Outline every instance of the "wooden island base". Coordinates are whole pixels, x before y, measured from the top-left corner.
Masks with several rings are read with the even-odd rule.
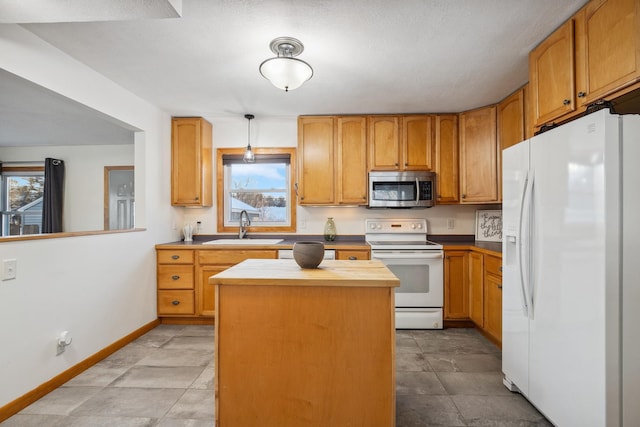
[[[253,260],[245,261],[211,278],[210,282],[216,285],[216,425],[221,427],[240,426],[284,427],[323,426],[395,426],[395,337],[393,289],[400,281],[379,261],[323,261],[320,269],[302,270],[291,260]]]

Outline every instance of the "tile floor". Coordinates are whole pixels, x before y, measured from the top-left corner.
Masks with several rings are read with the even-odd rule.
[[[211,427],[214,419],[213,384],[213,326],[160,325],[2,423],[2,427],[31,427],[112,427]],[[521,395],[509,393],[502,384],[500,351],[473,329],[447,329],[440,331],[398,331],[396,348],[397,370],[397,427],[424,426],[513,426],[523,427],[552,426]]]

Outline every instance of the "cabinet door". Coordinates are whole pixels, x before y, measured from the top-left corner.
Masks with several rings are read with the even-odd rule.
[[[498,186],[499,200],[502,200],[502,179],[501,175],[502,155],[503,150],[520,142],[525,139],[525,117],[524,88],[522,88],[512,94],[499,103],[497,107],[497,133],[499,150],[497,167],[498,173]]]
[[[368,121],[369,153],[369,170],[400,170],[400,159],[399,116],[369,116]]]
[[[484,308],[484,300],[483,281],[484,277],[483,256],[481,253],[471,252],[469,254],[469,316],[474,323],[482,329],[484,326],[484,318],[483,314]]]
[[[334,116],[327,117],[299,117],[298,122],[298,154],[299,158],[298,185],[299,205],[328,205],[335,204],[334,159]]]
[[[496,127],[496,106],[491,106],[463,113],[460,116],[460,165],[461,203],[473,203],[494,202],[498,201],[497,180],[497,150]]]
[[[366,117],[358,116],[337,117],[337,171],[338,175],[337,190],[337,204],[367,205],[367,188],[368,184],[367,173],[367,150]]]
[[[501,277],[493,274],[485,274],[484,279],[484,330],[500,343],[502,340],[502,281]]]
[[[433,169],[432,156],[433,122],[433,116],[427,115],[411,115],[402,117],[402,162],[401,169],[406,170],[429,170]]]
[[[445,251],[444,274],[444,319],[469,319],[469,278],[468,251]]]
[[[529,65],[531,93],[535,125],[539,126],[551,121],[575,109],[574,86],[575,63],[574,58],[574,21],[570,19],[529,53]]]
[[[459,170],[458,166],[459,162],[458,149],[458,115],[438,115],[435,119],[435,164],[437,195],[437,204],[459,203]]]
[[[199,281],[200,288],[198,294],[198,314],[201,316],[211,317],[215,316],[215,286],[209,283],[209,277],[221,272],[230,267],[230,266],[204,266],[200,268]]]
[[[179,206],[212,206],[213,181],[212,170],[212,125],[202,118],[172,118],[172,205]]]
[[[640,5],[637,0],[593,0],[586,5],[585,43],[587,66],[587,85],[586,102],[590,103],[602,97],[637,81],[640,77]]]

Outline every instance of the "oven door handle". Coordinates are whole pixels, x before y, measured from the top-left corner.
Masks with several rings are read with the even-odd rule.
[[[431,259],[443,259],[443,252],[429,253],[403,252],[379,251],[372,252],[371,257],[373,259]]]

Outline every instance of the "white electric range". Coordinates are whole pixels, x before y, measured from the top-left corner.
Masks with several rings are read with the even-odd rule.
[[[427,240],[427,223],[425,219],[365,219],[365,239],[371,247],[371,258],[381,260],[400,280],[400,286],[395,289],[396,329],[441,329],[443,325],[443,303],[444,299],[443,270],[443,246]]]

